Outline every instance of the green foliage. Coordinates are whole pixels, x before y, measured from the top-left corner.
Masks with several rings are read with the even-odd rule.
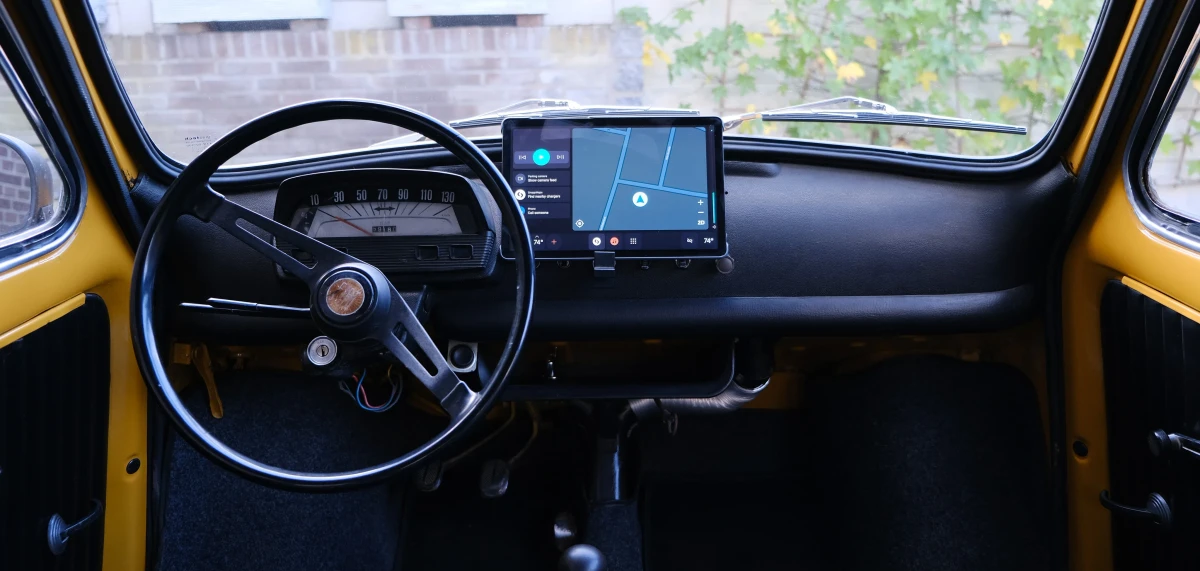
[[[619,13],[620,20],[645,30],[643,64],[666,63],[671,81],[698,77],[711,92],[720,113],[741,112],[732,99],[755,101],[761,85],[775,85],[791,105],[845,94],[876,99],[903,109],[1018,124],[1045,130],[1057,118],[1081,63],[1101,2],[1097,0],[779,0],[763,31],[755,31],[737,17],[743,0],[693,0],[655,22],[645,7],[626,8]],[[1022,150],[1031,144],[1032,138],[1000,134],[882,126],[844,126],[798,123],[771,126],[756,122],[744,125],[744,131],[771,134],[784,130],[788,136],[874,144],[922,150],[979,155],[992,155]],[[724,10],[724,22],[683,36],[701,6]]]
[[[1191,156],[1196,138],[1200,133],[1200,108],[1194,107],[1188,110],[1176,109],[1173,113],[1171,123],[1180,128],[1169,128],[1161,139],[1156,153],[1158,157],[1174,160],[1176,165],[1173,173],[1160,173],[1166,179],[1155,181],[1169,185],[1176,185],[1184,183],[1194,183],[1200,171],[1200,159],[1196,159]],[[1200,91],[1200,66],[1192,70],[1190,78],[1190,90]]]

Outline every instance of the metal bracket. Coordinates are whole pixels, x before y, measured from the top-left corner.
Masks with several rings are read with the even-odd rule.
[[[615,252],[607,251],[597,251],[594,255],[593,265],[594,273],[594,277],[599,278],[609,278],[615,276],[615,263],[616,259]]]

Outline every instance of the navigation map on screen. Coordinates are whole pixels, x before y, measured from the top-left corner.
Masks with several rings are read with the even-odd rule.
[[[572,141],[574,158],[572,215],[575,231],[634,230],[689,230],[706,229],[711,222],[707,175],[705,167],[706,137],[703,127],[673,127],[669,128],[573,128]]]

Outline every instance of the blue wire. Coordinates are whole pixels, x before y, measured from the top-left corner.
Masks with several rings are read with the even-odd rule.
[[[394,406],[399,400],[399,393],[398,386],[392,380],[392,392],[389,397],[388,401],[378,407],[373,408],[367,405],[362,397],[365,391],[361,388],[366,378],[366,370],[365,368],[359,378],[358,383],[355,389],[354,396],[356,402],[360,408],[368,412],[379,413],[385,412]]]

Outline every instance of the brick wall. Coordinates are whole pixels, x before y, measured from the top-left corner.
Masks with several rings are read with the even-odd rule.
[[[4,144],[0,144],[0,237],[22,230],[31,223],[31,182],[28,170],[24,162],[17,153]]]
[[[640,30],[603,25],[560,27],[481,27],[420,29],[206,32],[185,34],[106,37],[107,47],[138,113],[156,143],[170,155],[187,161],[209,142],[250,118],[281,106],[324,97],[356,97],[392,101],[417,108],[441,119],[464,117],[529,97],[569,98],[582,102],[641,104],[643,89]],[[395,128],[356,121],[312,125],[292,130],[247,149],[235,162],[251,162],[360,147],[401,134]]]

